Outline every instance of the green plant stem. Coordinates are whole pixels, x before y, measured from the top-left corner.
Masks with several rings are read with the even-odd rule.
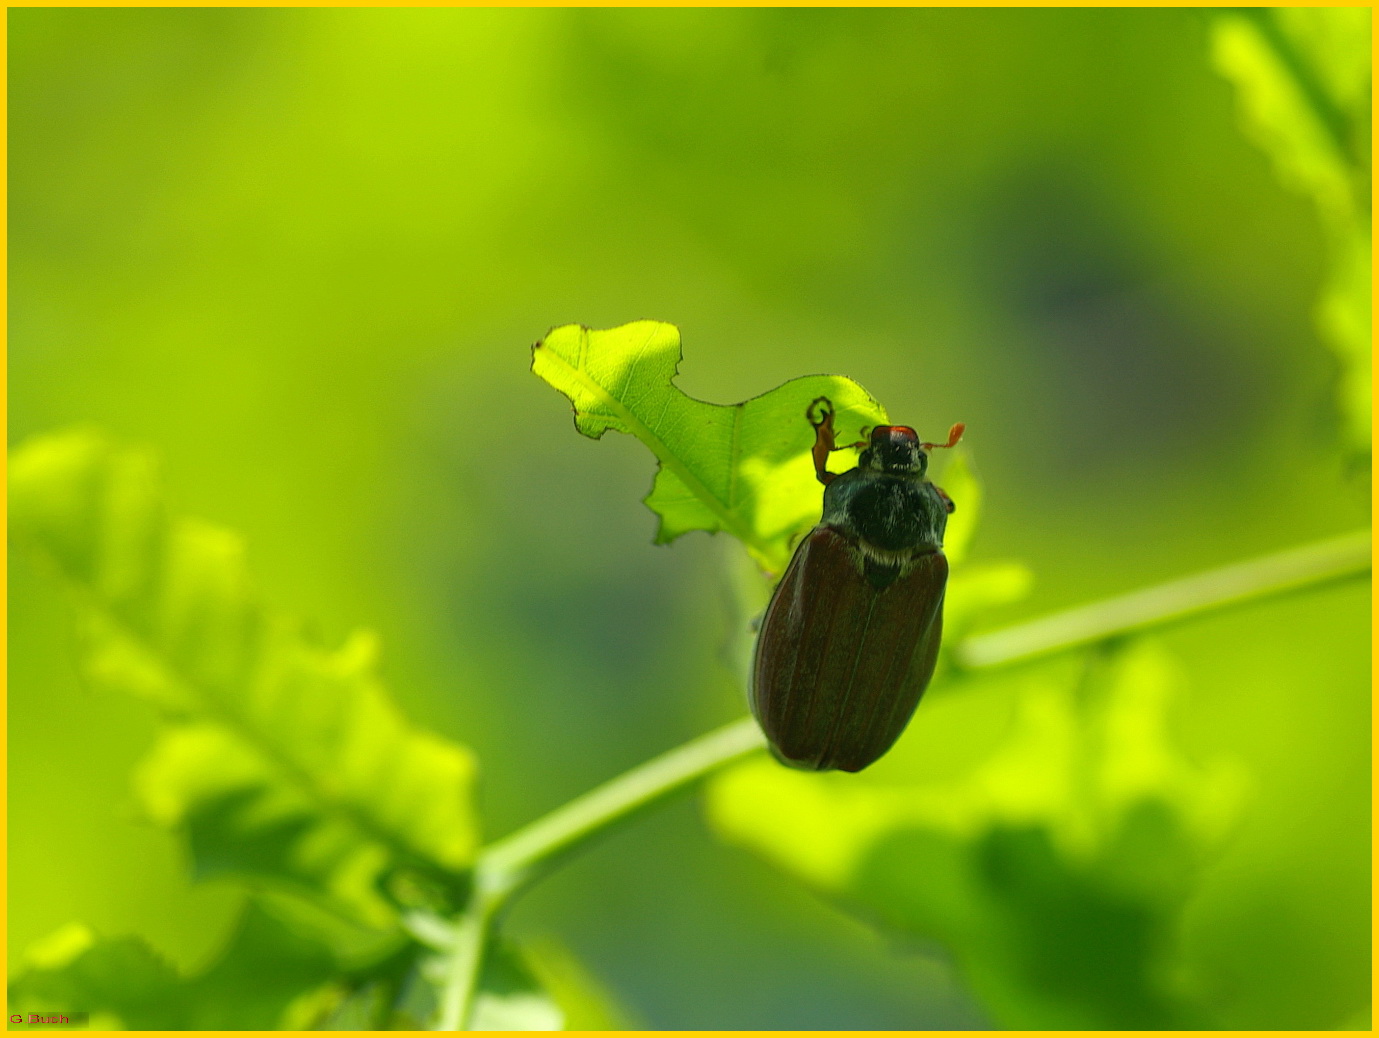
[[[509,899],[590,838],[724,766],[765,747],[765,738],[751,717],[734,722],[654,758],[579,797],[481,851],[474,869],[474,890],[470,903],[456,924],[448,957],[448,968],[436,1030],[464,1029],[468,1024],[481,971],[484,946],[495,915]]]
[[[532,881],[556,859],[624,816],[646,807],[732,761],[766,746],[765,738],[751,717],[738,720],[656,757],[581,796],[481,851],[478,868],[491,892],[504,899]]]
[[[598,787],[482,850],[475,865],[473,897],[449,934],[447,974],[436,1029],[460,1030],[468,1026],[482,968],[483,952],[493,920],[505,903],[573,850],[611,826],[722,767],[766,746],[764,737],[753,719],[748,716],[654,758]],[[1102,642],[1218,609],[1367,572],[1371,566],[1370,532],[1363,532],[1207,572],[963,641],[954,649],[959,666],[996,667]]]
[[[977,669],[1002,666],[1177,622],[1206,612],[1367,572],[1371,567],[1371,532],[1366,530],[1335,539],[1225,567],[1056,614],[988,634],[969,637],[957,646],[953,655],[959,666]]]
[[[483,954],[497,904],[477,891],[466,910],[458,919],[452,935],[444,984],[441,993],[436,1030],[459,1030],[468,1028],[483,962]]]

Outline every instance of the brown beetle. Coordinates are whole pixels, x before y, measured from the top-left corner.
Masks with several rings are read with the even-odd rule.
[[[799,544],[766,609],[756,646],[750,692],[751,707],[779,759],[793,767],[857,772],[881,758],[904,730],[933,674],[941,637],[943,597],[949,568],[942,549],[946,521],[955,506],[945,493],[926,478],[928,450],[955,446],[965,426],[953,425],[946,444],[923,443],[909,426],[879,426],[873,429],[855,468],[840,474],[827,472],[827,459],[836,447],[833,404],[822,396],[813,401],[805,414],[817,433],[812,455],[818,479],[826,485],[821,522]]]

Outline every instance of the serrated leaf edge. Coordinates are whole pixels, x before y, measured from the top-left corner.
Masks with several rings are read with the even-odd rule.
[[[702,483],[635,414],[586,374],[584,370],[571,365],[552,351],[543,350],[544,339],[533,346],[533,372],[536,368],[538,350],[546,363],[571,376],[602,402],[628,427],[627,431],[646,444],[656,457],[660,465],[672,472],[716,517],[724,530],[738,539],[759,559],[771,558],[772,552],[753,533],[741,524],[724,503],[709,491]],[[587,346],[588,328],[581,328],[581,359]],[[728,405],[709,405],[731,407],[741,414],[742,403]]]

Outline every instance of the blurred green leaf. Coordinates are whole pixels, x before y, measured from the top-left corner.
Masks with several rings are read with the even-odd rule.
[[[387,1019],[392,1011],[391,1001],[395,994],[393,987],[384,981],[372,981],[364,984],[349,992],[336,984],[322,990],[320,1004],[304,1008],[303,1015],[316,1009],[317,1015],[310,1020],[321,1030],[365,1031],[378,1029],[379,1021]],[[409,1029],[420,1029],[420,1025],[408,1019]]]
[[[97,939],[86,927],[71,925],[38,943],[29,953],[27,967],[9,985],[9,1012],[20,1013],[115,1015],[117,1026],[138,1028],[180,1026],[187,1010],[180,1004],[179,978],[174,969],[138,938]]]
[[[121,689],[154,702],[171,722],[135,778],[147,814],[162,825],[187,829],[198,875],[230,874],[267,880],[324,900],[377,927],[389,923],[393,912],[377,887],[389,870],[411,870],[443,886],[465,870],[474,854],[476,835],[470,797],[474,766],[468,751],[407,724],[374,676],[376,646],[368,635],[357,635],[336,653],[314,646],[290,625],[259,606],[249,584],[238,539],[226,531],[167,514],[148,456],[115,446],[95,432],[77,431],[34,438],[14,451],[9,469],[12,528],[50,555],[76,592],[84,623],[87,673],[98,685]]]
[[[532,973],[522,955],[506,942],[491,942],[485,956],[483,970],[470,1024],[472,1030],[560,1030],[565,1028],[565,1016],[560,1007]]]
[[[1303,11],[1266,10],[1220,13],[1214,23],[1213,54],[1218,70],[1236,85],[1248,130],[1275,164],[1281,180],[1312,198],[1329,224],[1347,225],[1369,208],[1354,173],[1361,160],[1368,111],[1370,13],[1366,8],[1314,8]]]
[[[1367,217],[1363,224],[1357,224],[1334,249],[1333,270],[1319,306],[1319,322],[1322,332],[1337,354],[1342,367],[1338,389],[1339,404],[1352,445],[1361,450],[1369,450],[1372,415],[1372,246]]]
[[[106,1023],[134,1030],[258,1030],[278,1027],[291,1002],[303,993],[324,983],[338,968],[328,949],[293,929],[261,905],[251,901],[223,952],[211,966],[195,976],[182,977],[142,940],[135,938],[97,939],[83,928],[67,928],[41,944],[29,957],[29,965],[10,986],[10,1012],[88,1013]]]
[[[547,939],[523,943],[523,952],[526,964],[533,976],[551,996],[564,1015],[564,1029],[580,1031],[634,1030],[643,1028],[602,984],[563,945]]]
[[[487,950],[470,1026],[471,1030],[627,1030],[628,1018],[605,989],[564,947],[551,940],[516,943],[506,940],[493,940]]]
[[[1371,13],[1367,7],[1315,7],[1221,12],[1214,21],[1213,50],[1216,66],[1237,88],[1247,129],[1272,159],[1281,181],[1313,199],[1328,233],[1331,271],[1318,311],[1320,329],[1342,364],[1338,401],[1349,443],[1357,450],[1369,450],[1371,421],[1371,233],[1370,229]]]
[[[603,332],[572,324],[554,329],[533,350],[533,371],[572,401],[578,431],[594,439],[610,429],[636,436],[654,452],[660,465],[646,505],[661,518],[656,541],[664,544],[692,530],[725,531],[740,539],[756,560],[770,571],[780,572],[788,560],[791,539],[818,520],[823,493],[808,456],[816,437],[805,413],[814,398],[825,395],[834,403],[839,443],[859,440],[863,426],[887,423],[886,411],[859,384],[840,376],[819,375],[796,378],[758,397],[733,405],[711,404],[691,398],[673,385],[681,357],[679,330],[672,325],[642,320]],[[835,472],[848,466],[835,462]]]
[[[599,997],[592,989],[576,991],[564,978],[555,986],[548,986],[533,968],[532,955],[524,947],[497,937],[490,937],[486,947],[468,1030],[554,1030],[571,1029],[581,1020],[590,1020],[590,999]],[[429,956],[421,962],[419,977],[424,983],[411,984],[404,1000],[398,1027],[430,1026],[437,1009],[436,992],[444,988],[450,967],[446,956]],[[339,1022],[332,1027],[345,1027]]]
[[[712,823],[725,838],[754,850],[864,917],[895,931],[944,943],[1000,1026],[1020,1028],[1151,1028],[1183,1026],[1197,1019],[1191,1001],[1179,989],[1174,943],[1179,916],[1201,865],[1232,823],[1241,792],[1241,777],[1230,767],[1193,765],[1174,748],[1167,734],[1175,675],[1169,662],[1152,647],[1138,646],[1113,659],[1092,664],[1077,688],[1035,683],[1023,693],[1017,727],[1004,747],[968,778],[952,784],[883,785],[864,777],[804,774],[761,761],[742,765],[712,783],[708,809]]]

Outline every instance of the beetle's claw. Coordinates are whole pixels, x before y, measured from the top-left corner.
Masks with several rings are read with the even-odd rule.
[[[825,396],[819,396],[810,403],[806,410],[806,417],[810,424],[817,429],[831,419],[835,413],[831,400]],[[818,407],[818,418],[814,416]]]

